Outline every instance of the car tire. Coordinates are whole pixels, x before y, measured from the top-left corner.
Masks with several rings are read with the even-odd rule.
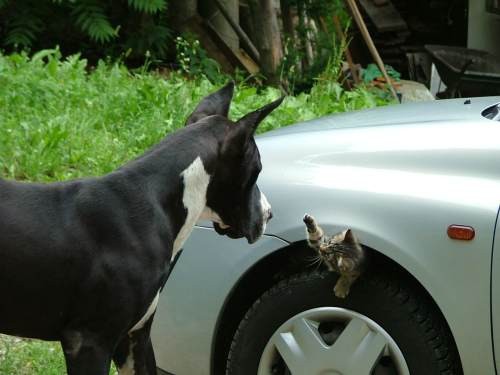
[[[462,374],[456,347],[443,317],[429,297],[413,279],[398,272],[380,271],[376,273],[367,272],[353,285],[347,298],[341,299],[335,297],[333,290],[337,277],[333,272],[318,271],[293,275],[279,282],[262,295],[249,310],[241,322],[234,336],[228,356],[226,375],[259,375],[259,366],[265,349],[271,345],[271,338],[284,323],[305,312],[325,309],[344,311],[364,317],[378,324],[395,342],[406,362],[407,370],[399,371],[394,363],[378,363],[374,366],[393,366],[393,370],[376,367],[368,372],[374,374],[392,374],[405,373],[408,369],[410,374],[441,375],[445,374],[449,375]],[[278,359],[271,371],[260,372],[274,374],[293,374],[310,371],[293,371],[288,368],[278,350],[274,350]],[[324,373],[330,373],[331,368]],[[350,370],[345,373],[355,373]],[[336,369],[337,373],[344,373]]]

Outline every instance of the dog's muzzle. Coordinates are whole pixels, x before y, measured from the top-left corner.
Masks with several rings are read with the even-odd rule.
[[[225,235],[233,239],[237,239],[245,237],[250,245],[254,243],[259,239],[262,234],[263,233],[253,234],[255,233],[244,234],[241,232],[234,230],[233,227],[222,228],[218,223],[215,222],[213,223],[215,231],[220,235]]]
[[[225,235],[229,237],[229,238],[236,239],[244,237],[244,234],[240,233],[236,231],[231,227],[222,228],[219,223],[215,222],[213,222],[214,228],[216,232],[220,235]]]

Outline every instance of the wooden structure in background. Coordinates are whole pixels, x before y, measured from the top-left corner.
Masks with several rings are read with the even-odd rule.
[[[198,0],[169,0],[169,7],[173,15],[171,21],[174,28],[180,32],[188,32],[196,35],[199,40],[202,47],[206,50],[208,55],[219,63],[224,71],[229,72],[233,72],[237,68],[243,69],[252,74],[254,74],[260,71],[260,67],[258,63],[259,53],[248,37],[244,37],[241,28],[237,31],[238,18],[234,17],[235,9],[229,8],[226,3],[231,1],[219,0],[204,1],[202,8],[211,13],[212,17],[202,17],[198,12]],[[250,51],[251,56],[242,49],[239,44],[240,39],[244,39],[242,44]],[[228,37],[232,33],[234,37]],[[236,0],[235,4],[239,4]]]
[[[361,6],[368,16],[378,31],[381,32],[396,31],[407,30],[408,26],[395,7],[390,1],[386,1],[381,4],[377,4],[372,0],[359,0]]]
[[[366,44],[376,63],[383,75],[385,80],[387,83],[394,98],[399,101],[399,99],[392,83],[388,75],[383,62],[377,50],[369,33],[359,10],[355,1],[356,0],[346,0],[348,5],[351,10],[352,15],[364,39]]]

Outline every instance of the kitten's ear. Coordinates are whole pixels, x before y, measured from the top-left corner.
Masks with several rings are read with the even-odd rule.
[[[351,229],[347,229],[344,233],[344,242],[350,243],[357,244],[359,243],[357,239],[354,235]]]
[[[234,90],[234,82],[231,81],[217,91],[205,97],[198,105],[186,121],[185,127],[197,122],[205,117],[213,115],[221,115],[227,118]]]

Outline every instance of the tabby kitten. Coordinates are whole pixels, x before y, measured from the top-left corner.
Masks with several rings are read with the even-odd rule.
[[[344,298],[349,294],[350,288],[355,281],[365,269],[367,261],[365,252],[355,236],[350,229],[348,229],[332,236],[326,236],[321,228],[313,217],[306,214],[303,219],[306,225],[307,239],[310,247],[316,250],[321,260],[325,262],[330,271],[334,271],[340,275],[334,288],[335,295],[339,298]]]

